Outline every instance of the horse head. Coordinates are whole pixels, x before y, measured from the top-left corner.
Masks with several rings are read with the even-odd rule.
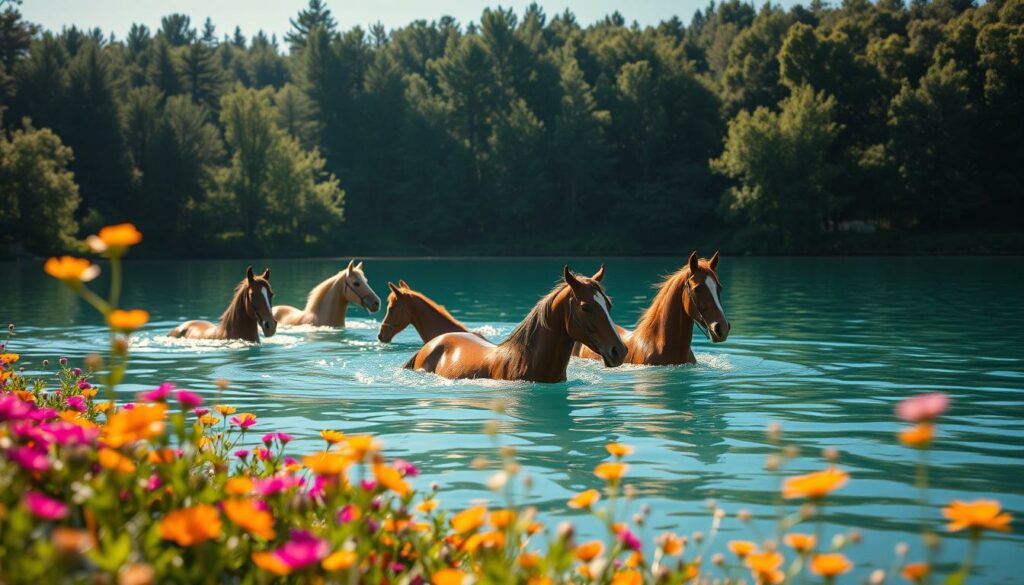
[[[378,332],[378,340],[384,343],[390,343],[396,335],[410,325],[412,320],[412,304],[408,285],[402,279],[397,287],[392,281],[387,283],[390,290],[387,301],[387,307],[385,315]]]
[[[248,305],[251,311],[249,316],[257,321],[265,337],[269,337],[275,335],[277,323],[273,315],[273,307],[272,300],[274,295],[270,283],[270,271],[268,267],[259,277],[255,275],[250,265],[246,272],[247,294]]]
[[[566,265],[563,270],[563,278],[571,291],[567,315],[566,330],[573,339],[583,344],[602,357],[607,367],[616,367],[624,362],[628,349],[622,340],[610,315],[611,301],[600,284],[605,272],[603,264],[600,269],[591,277],[578,276],[573,274]]]
[[[730,324],[725,314],[720,298],[722,286],[716,271],[719,263],[719,254],[717,250],[710,260],[700,259],[696,250],[689,255],[688,264],[690,274],[685,282],[682,301],[685,312],[707,336],[715,344],[726,340],[730,331]]]
[[[357,265],[353,258],[345,269],[339,273],[339,284],[342,288],[343,297],[348,302],[360,305],[370,313],[380,310],[381,302],[377,294],[373,291],[364,275],[361,261]]]

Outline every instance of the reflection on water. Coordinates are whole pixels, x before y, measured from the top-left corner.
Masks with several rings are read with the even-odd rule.
[[[572,361],[564,384],[544,385],[506,382],[452,381],[400,368],[420,344],[412,327],[385,346],[375,340],[382,315],[351,309],[346,331],[312,327],[284,328],[260,345],[171,339],[165,333],[185,318],[217,318],[246,262],[141,262],[128,264],[127,306],[148,308],[153,320],[133,341],[133,362],[124,398],[167,379],[260,415],[259,428],[285,430],[297,436],[297,450],[318,449],[320,428],[379,433],[392,453],[415,461],[424,472],[416,484],[441,483],[443,505],[455,507],[492,496],[484,484],[490,472],[469,465],[478,456],[497,460],[495,445],[514,445],[534,488],[520,496],[544,509],[549,519],[582,518],[564,504],[575,491],[600,485],[591,469],[607,456],[603,445],[612,439],[636,446],[628,477],[654,511],[646,540],[661,528],[685,531],[707,528],[706,498],[714,498],[728,510],[749,509],[762,529],[769,530],[778,480],[763,470],[764,457],[774,449],[763,436],[766,423],[779,420],[802,455],[786,467],[793,473],[819,469],[821,449],[835,447],[855,479],[837,495],[829,513],[835,533],[844,525],[866,528],[866,539],[852,557],[888,560],[895,542],[909,540],[914,558],[921,556],[915,534],[923,514],[941,529],[936,507],[920,509],[912,483],[915,455],[896,443],[892,405],[907,394],[935,390],[947,391],[955,402],[933,452],[933,505],[963,494],[997,498],[1019,518],[1024,517],[1024,366],[1024,314],[1019,307],[1022,259],[726,259],[721,264],[724,303],[734,330],[726,344],[712,346],[698,336],[695,366],[605,369],[595,361]],[[446,305],[458,319],[492,339],[504,338],[560,273],[563,259],[510,260],[367,260],[365,272],[378,294],[399,277]],[[69,292],[43,276],[39,265],[5,265],[3,318],[19,323],[16,345],[28,369],[61,354],[77,359],[106,343],[101,322]],[[651,298],[650,286],[683,259],[609,260],[606,284],[615,301],[615,320],[630,325]],[[278,302],[300,305],[310,287],[345,264],[331,261],[272,261],[273,279]],[[1014,554],[1024,551],[1020,536],[1000,535],[982,550],[979,583],[1016,582]],[[961,558],[964,544],[959,538],[946,541],[945,558]],[[580,259],[569,264],[586,274],[599,262]],[[745,532],[733,519],[723,526],[728,538]],[[482,429],[487,420],[496,420],[500,435],[490,438]],[[213,380],[231,379],[232,385],[219,397]],[[583,518],[583,531],[597,528]]]

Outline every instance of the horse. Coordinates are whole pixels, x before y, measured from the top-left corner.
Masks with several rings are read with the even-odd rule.
[[[236,286],[230,304],[221,316],[218,325],[204,320],[195,320],[187,321],[174,328],[168,335],[174,338],[231,340],[238,339],[255,343],[260,341],[257,325],[266,338],[275,335],[277,325],[273,313],[272,299],[274,295],[270,283],[270,269],[266,268],[261,275],[255,276],[250,265],[246,271],[246,277]]]
[[[457,320],[443,307],[422,293],[411,289],[404,280],[400,280],[398,287],[391,282],[387,283],[391,292],[388,297],[386,313],[378,332],[378,340],[383,343],[390,343],[395,336],[411,324],[425,343],[442,334],[453,332],[468,332],[467,328]]]
[[[357,303],[370,313],[378,311],[381,304],[380,299],[372,289],[366,279],[362,268],[363,262],[356,264],[353,258],[345,269],[326,279],[313,288],[308,295],[305,308],[301,310],[293,306],[281,305],[274,307],[274,316],[281,325],[308,325],[338,327],[345,327],[346,313],[349,303]]]
[[[579,342],[601,355],[607,367],[616,367],[623,362],[627,349],[620,337],[610,316],[611,302],[600,283],[604,275],[604,265],[591,278],[574,275],[566,265],[563,270],[563,280],[541,299],[505,341],[497,345],[471,333],[458,332],[443,334],[426,343],[403,367],[431,372],[447,378],[484,378],[552,383],[566,381],[566,370],[575,342]]]
[[[689,257],[686,265],[663,281],[650,306],[640,318],[633,332],[620,328],[619,332],[629,350],[624,362],[631,364],[650,365],[671,365],[697,363],[691,347],[694,324],[714,343],[725,342],[731,329],[720,300],[722,285],[716,272],[720,258],[717,250],[710,260],[700,259],[695,250]],[[598,359],[598,355],[577,343],[573,354],[588,359]]]

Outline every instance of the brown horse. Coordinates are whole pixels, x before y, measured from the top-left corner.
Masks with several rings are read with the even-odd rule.
[[[369,285],[362,270],[362,262],[356,264],[353,258],[345,269],[326,279],[312,289],[307,298],[305,309],[284,305],[274,306],[274,316],[281,325],[307,325],[337,327],[344,327],[348,305],[352,303],[358,304],[371,313],[378,311],[382,302]]]
[[[622,363],[627,351],[610,316],[611,303],[600,284],[604,274],[604,266],[591,278],[573,275],[566,266],[563,271],[564,283],[559,283],[550,293],[543,297],[505,341],[497,346],[471,333],[446,333],[425,344],[405,365],[406,369],[424,370],[448,378],[484,378],[541,382],[558,382],[566,380],[566,369],[572,353],[574,342],[578,341],[602,356],[606,366],[615,367]]]
[[[275,335],[277,323],[274,318],[272,300],[274,295],[269,281],[270,273],[269,267],[259,276],[255,276],[250,265],[246,272],[246,277],[236,286],[232,300],[216,325],[206,320],[193,320],[183,323],[175,328],[169,333],[170,337],[194,339],[218,339],[231,340],[238,339],[250,342],[259,343],[258,325],[264,336],[269,337]]]
[[[467,328],[457,320],[443,307],[422,293],[411,289],[404,280],[400,280],[398,286],[388,281],[389,292],[386,313],[378,332],[378,340],[384,343],[390,343],[395,336],[411,324],[425,343],[442,334],[453,332],[468,332]]]
[[[696,362],[691,346],[694,324],[698,326],[713,343],[720,343],[727,339],[730,329],[730,325],[724,313],[720,299],[722,287],[716,271],[719,261],[719,253],[715,253],[710,260],[699,259],[696,250],[689,257],[687,265],[669,277],[659,286],[659,290],[650,306],[641,317],[634,331],[619,330],[629,350],[624,362],[632,364],[657,365],[671,365]],[[599,359],[598,355],[584,347],[576,346],[574,353],[582,358]]]

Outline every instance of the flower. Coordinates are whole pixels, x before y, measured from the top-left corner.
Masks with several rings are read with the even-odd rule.
[[[63,518],[68,515],[68,506],[60,501],[49,497],[42,493],[35,491],[27,491],[22,500],[26,508],[34,515],[39,518],[46,520],[55,520]]]
[[[96,278],[100,272],[99,266],[91,264],[90,260],[68,256],[63,256],[59,258],[52,257],[47,260],[44,266],[44,271],[48,274],[53,277],[71,284],[82,282],[88,282]]]
[[[69,406],[79,412],[84,412],[87,410],[85,398],[81,396],[69,396],[66,401]]]
[[[453,568],[446,568],[435,572],[431,577],[431,581],[432,585],[462,585],[462,584],[466,577],[466,573]]]
[[[947,410],[949,405],[948,395],[940,392],[933,392],[909,397],[897,404],[896,413],[900,419],[910,422],[932,421]]]
[[[459,533],[466,533],[477,529],[482,525],[487,512],[487,508],[483,506],[474,506],[456,514],[451,520],[451,525],[454,530]]]
[[[218,404],[213,407],[223,416],[226,416],[235,413],[237,409],[232,406],[222,404]]]
[[[785,579],[785,575],[779,568],[784,561],[783,557],[780,553],[772,551],[766,552],[757,552],[749,554],[746,558],[746,566],[751,569],[756,581],[763,583],[780,583]]]
[[[253,488],[255,492],[261,495],[268,495],[277,493],[302,485],[303,480],[291,475],[284,474],[256,480],[253,483]]]
[[[341,453],[337,452],[321,452],[304,456],[303,463],[314,473],[320,475],[336,475],[341,473],[351,464],[351,460],[346,457]]]
[[[203,398],[197,394],[183,389],[177,391],[175,395],[180,405],[185,409],[197,407],[203,403]]]
[[[101,253],[108,251],[115,252],[122,252],[125,248],[139,243],[142,239],[142,235],[132,223],[122,223],[101,228],[98,235],[89,236],[85,241],[94,252]]]
[[[603,479],[611,483],[617,482],[620,478],[624,476],[628,469],[628,465],[624,463],[614,462],[604,462],[597,465],[594,470],[594,474],[598,477]]]
[[[439,502],[435,499],[428,499],[423,501],[416,505],[415,509],[424,513],[428,513],[437,508]]]
[[[274,552],[254,552],[251,556],[252,561],[260,568],[280,576],[286,575],[291,572],[291,568]]]
[[[361,515],[359,508],[352,504],[347,504],[339,511],[336,518],[341,523],[346,523],[358,520]]]
[[[293,530],[290,534],[290,540],[277,549],[275,553],[290,569],[295,570],[318,562],[329,554],[329,543],[304,530]]]
[[[347,550],[343,550],[332,553],[322,560],[321,565],[326,571],[339,571],[348,569],[355,564],[357,557],[355,551]]]
[[[397,458],[392,461],[392,466],[400,472],[403,477],[417,477],[420,473],[419,469],[412,463],[404,459]]]
[[[249,477],[239,476],[228,479],[224,487],[225,493],[229,495],[246,495],[252,493],[254,489],[254,483]]]
[[[256,416],[251,413],[240,413],[239,415],[230,419],[230,423],[239,427],[244,430],[249,428],[256,424]]]
[[[816,544],[816,538],[814,535],[799,533],[791,533],[784,536],[784,541],[786,545],[801,553],[807,552],[813,549]]]
[[[908,446],[918,448],[926,448],[932,441],[935,433],[933,424],[929,422],[921,422],[911,427],[905,428],[899,432],[899,438],[900,442]]]
[[[604,550],[604,546],[602,542],[598,540],[586,542],[577,546],[574,552],[576,558],[585,563],[588,563],[592,560],[600,555]]]
[[[198,504],[191,507],[174,510],[168,513],[160,523],[160,529],[161,537],[166,540],[173,540],[180,546],[191,546],[217,537],[221,534],[222,524],[220,516],[215,507],[205,504]]]
[[[615,574],[612,580],[612,585],[640,585],[644,582],[641,573],[635,570],[626,570],[615,573]]]
[[[115,309],[108,314],[106,319],[109,326],[113,329],[125,332],[130,332],[139,328],[146,324],[149,318],[149,312],[140,309],[126,310]]]
[[[660,545],[665,555],[674,556],[682,554],[684,547],[683,541],[679,536],[674,533],[664,533],[660,538],[659,547]]]
[[[627,550],[639,550],[642,546],[641,542],[627,527],[623,527],[619,530],[618,530],[616,535],[619,540]]]
[[[516,519],[516,512],[513,510],[504,509],[506,510],[497,510],[490,513],[488,520],[489,524],[496,529],[501,530],[510,525]]]
[[[848,481],[849,477],[847,472],[834,468],[830,468],[821,471],[786,479],[783,486],[783,496],[788,499],[797,497],[820,498],[841,487]]]
[[[955,500],[942,510],[943,515],[950,520],[947,529],[954,532],[967,528],[977,531],[989,529],[1005,532],[1009,532],[1009,525],[1012,519],[1012,515],[1008,513],[1001,513],[1001,503],[995,500],[978,499],[972,502],[966,502]]]
[[[50,469],[50,461],[46,453],[29,447],[18,447],[9,450],[7,453],[8,457],[27,471],[32,472],[42,472]]]
[[[230,520],[251,534],[267,540],[273,540],[276,535],[273,516],[267,511],[257,507],[251,499],[228,499],[223,504],[224,512]]]
[[[574,496],[569,500],[568,505],[570,508],[581,509],[588,509],[600,499],[600,493],[595,489],[589,489]]]
[[[218,424],[221,420],[220,418],[207,414],[199,417],[200,424],[208,426],[212,426]]]
[[[829,578],[848,572],[853,568],[852,562],[840,553],[825,553],[823,554],[817,554],[812,557],[810,563],[810,570],[815,574]]]
[[[136,465],[129,459],[116,450],[108,448],[104,448],[99,451],[98,458],[100,465],[108,469],[121,473],[133,473],[136,469]]]
[[[373,467],[374,476],[380,484],[403,497],[408,495],[412,492],[412,488],[407,482],[402,479],[402,475],[398,470],[393,467],[381,464],[375,464]]]
[[[331,444],[336,444],[341,442],[345,440],[345,435],[339,431],[331,430],[322,430],[320,434],[322,438],[326,441]]]
[[[901,571],[901,575],[908,581],[916,583],[922,582],[924,578],[930,571],[930,566],[926,563],[919,562],[906,564]]]
[[[381,447],[380,442],[370,435],[355,435],[347,438],[347,445],[349,452],[349,456],[355,461],[361,461],[365,459],[367,454],[379,451]]]
[[[154,389],[144,392],[138,394],[138,400],[146,402],[161,402],[166,400],[174,388],[173,384],[165,382]]]
[[[130,409],[126,408],[109,416],[108,422],[104,430],[104,440],[108,446],[117,447],[139,440],[163,433],[167,407],[165,403],[158,403],[154,404],[140,404]]]
[[[745,540],[731,540],[727,545],[730,551],[740,559],[744,559],[749,555],[757,551],[757,545],[753,542]]]
[[[632,446],[625,444],[613,442],[606,444],[606,451],[613,456],[619,458],[630,455],[634,452],[634,448]]]

